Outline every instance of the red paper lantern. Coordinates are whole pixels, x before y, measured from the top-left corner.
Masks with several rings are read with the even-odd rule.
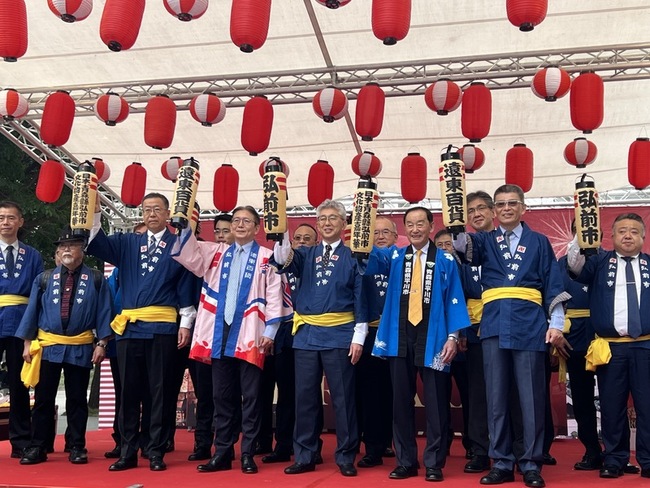
[[[478,143],[489,134],[491,122],[492,102],[490,90],[482,82],[474,82],[464,91],[461,112],[461,127],[463,136],[467,138],[473,143]]]
[[[508,150],[506,156],[505,183],[517,185],[525,192],[529,192],[532,187],[533,179],[533,152],[522,143],[518,143]]]
[[[93,4],[92,0],[48,0],[48,6],[53,13],[64,21],[70,23],[77,21],[81,21],[87,18],[90,14],[92,12]]]
[[[208,0],[164,0],[164,5],[166,9],[171,15],[175,16],[180,20],[185,22],[200,18],[206,11],[208,7]]]
[[[567,72],[557,67],[547,67],[537,72],[534,77],[531,86],[533,93],[540,98],[542,98],[546,101],[551,102],[563,97],[569,90],[571,86],[571,78]]]
[[[628,179],[630,184],[637,190],[642,190],[650,185],[650,139],[646,137],[642,138],[638,138],[630,145],[628,155]]]
[[[364,152],[355,156],[352,161],[352,171],[361,178],[365,176],[376,177],[381,172],[382,166],[381,161],[371,151],[364,151]]]
[[[17,59],[25,54],[28,46],[28,36],[26,6],[24,0],[0,0],[0,55],[6,62],[15,62]]]
[[[100,23],[100,37],[110,50],[117,52],[130,49],[134,45],[139,33],[145,8],[145,0],[106,0]]]
[[[273,122],[273,107],[266,97],[262,96],[255,96],[245,104],[243,116],[241,136],[241,142],[243,147],[251,156],[255,156],[267,149],[270,141]]]
[[[374,83],[369,83],[360,89],[357,100],[356,108],[355,127],[357,134],[361,137],[363,141],[371,141],[380,134],[383,123],[385,100],[385,94],[378,84]]]
[[[348,4],[352,0],[316,0],[317,3],[331,9],[336,9],[342,6],[344,6]]]
[[[224,118],[226,113],[226,105],[219,97],[212,93],[205,93],[196,96],[191,101],[189,106],[191,115],[196,121],[200,122],[203,126],[210,127],[214,124],[221,122]]]
[[[163,177],[168,180],[174,182],[177,180],[178,175],[180,167],[183,165],[183,159],[179,157],[175,156],[163,162],[161,168],[161,172]]]
[[[348,113],[348,100],[344,93],[338,89],[333,87],[329,87],[319,91],[315,96],[312,102],[313,109],[317,116],[318,116],[326,122],[330,123],[343,117]]]
[[[309,171],[307,184],[308,190],[308,200],[312,207],[317,208],[324,200],[331,199],[333,195],[334,173],[333,167],[325,160],[319,160],[312,165]]]
[[[573,81],[570,96],[570,104],[571,120],[574,127],[586,134],[591,133],[601,125],[604,117],[604,87],[601,77],[593,72],[583,72]]]
[[[506,0],[506,6],[508,19],[515,26],[519,27],[520,31],[527,32],[531,31],[545,19],[548,7],[548,0]]]
[[[469,174],[473,173],[484,165],[485,159],[485,155],[483,151],[478,147],[471,144],[466,144],[458,151],[463,162],[465,166],[465,172]]]
[[[259,169],[259,175],[263,178],[266,171],[267,164],[271,164],[276,165],[280,163],[281,170],[285,175],[288,178],[290,174],[290,169],[286,163],[277,157],[272,157],[265,160],[260,164]]]
[[[410,153],[402,160],[401,167],[401,190],[402,196],[407,202],[414,203],[421,201],[426,197],[427,185],[427,164],[425,158],[418,153]]]
[[[384,45],[394,45],[400,40],[404,39],[408,33],[410,27],[411,7],[411,0],[373,0],[372,5],[372,29],[374,34],[378,39],[382,40]]]
[[[443,116],[455,110],[460,106],[462,99],[462,92],[459,86],[452,81],[443,79],[435,82],[426,89],[425,94],[425,102],[429,109],[436,112],[439,115]]]
[[[239,175],[236,169],[231,164],[224,164],[215,171],[213,189],[213,202],[215,207],[222,212],[229,212],[237,206],[237,202],[239,181]]]
[[[94,157],[92,159],[92,164],[95,169],[95,173],[97,177],[99,185],[103,183],[109,179],[111,174],[109,166],[100,158]]]
[[[75,114],[75,103],[72,97],[65,91],[58,91],[48,95],[43,109],[41,125],[40,131],[42,140],[51,147],[56,147],[64,145],[69,139]]]
[[[232,4],[230,24],[230,34],[232,42],[239,47],[241,51],[248,53],[260,48],[266,41],[269,26],[271,6],[271,0],[233,0]]]
[[[150,99],[145,110],[144,131],[145,143],[155,149],[162,149],[170,147],[173,140],[176,122],[176,106],[172,100],[165,95],[159,95]]]
[[[578,168],[584,168],[596,160],[598,150],[595,144],[583,137],[573,139],[575,140],[567,145],[564,151],[564,157],[566,162]]]
[[[10,88],[0,91],[0,114],[7,122],[25,116],[29,110],[29,106],[28,102],[20,93],[13,89]]]
[[[129,107],[127,101],[115,93],[109,91],[108,93],[99,97],[94,105],[94,111],[96,116],[108,126],[113,126],[125,120],[129,114]]]
[[[41,201],[47,203],[54,203],[59,199],[65,182],[65,171],[64,167],[60,162],[52,160],[46,160],[41,164],[35,193],[37,198]]]
[[[147,173],[145,168],[138,162],[134,162],[125,169],[121,189],[121,199],[126,206],[134,208],[140,205],[145,194]]]

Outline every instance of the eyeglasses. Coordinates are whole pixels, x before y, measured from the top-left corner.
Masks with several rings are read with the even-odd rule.
[[[468,209],[467,213],[468,215],[472,215],[475,213],[479,212],[481,213],[490,208],[488,205],[479,205],[479,206],[472,208]]]
[[[374,232],[374,236],[377,237],[382,236],[387,237],[393,234],[395,234],[394,232],[388,229],[384,229],[382,230],[375,230]]]
[[[153,213],[158,215],[162,213],[167,209],[157,206],[155,207],[144,207],[143,210],[143,214],[146,215],[151,214]]]
[[[248,218],[233,218],[231,222],[235,227],[242,223],[246,226],[247,226],[251,225],[254,221],[252,219]]]
[[[333,214],[328,216],[323,215],[319,217],[317,219],[319,223],[324,224],[325,222],[334,223],[338,221],[341,217],[339,215]]]
[[[505,201],[495,201],[494,204],[497,209],[502,209],[506,207],[515,207],[519,204],[523,204],[523,202],[516,200],[507,200]]]

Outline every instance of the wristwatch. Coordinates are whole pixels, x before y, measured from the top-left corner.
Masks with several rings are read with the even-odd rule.
[[[107,343],[99,342],[97,342],[97,346],[102,348],[105,349],[107,348]]]

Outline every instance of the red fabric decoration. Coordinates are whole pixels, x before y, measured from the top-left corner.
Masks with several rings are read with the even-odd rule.
[[[506,0],[506,6],[508,19],[515,26],[519,27],[520,31],[527,32],[531,31],[545,19],[548,7],[548,0]]]
[[[355,122],[355,127],[357,134],[361,137],[363,141],[371,141],[380,134],[383,123],[385,100],[385,95],[382,89],[375,83],[369,83],[360,89],[357,100]]]
[[[271,5],[271,0],[233,0],[232,4],[230,24],[230,34],[232,42],[239,47],[241,51],[248,53],[260,48],[266,41],[269,26]]]
[[[29,106],[28,102],[20,93],[13,89],[10,88],[0,91],[0,114],[7,122],[25,116],[29,110]]]
[[[567,72],[557,67],[547,67],[537,72],[534,77],[531,86],[533,93],[540,98],[546,99],[544,101],[552,102],[566,95],[571,86],[571,78]]]
[[[168,180],[174,182],[177,180],[178,174],[180,168],[183,164],[183,159],[179,157],[174,156],[163,162],[161,168],[161,172],[163,177]]]
[[[115,93],[109,91],[108,93],[99,97],[94,105],[94,111],[96,116],[108,126],[114,126],[127,118],[130,110],[127,101]]]
[[[443,79],[432,84],[425,90],[425,102],[429,109],[436,112],[439,115],[443,116],[455,110],[460,106],[462,99],[462,92],[459,86],[452,81]]]
[[[368,176],[375,177],[381,172],[382,166],[381,161],[371,151],[365,151],[361,154],[357,154],[352,161],[352,171],[360,177]]]
[[[64,21],[70,23],[77,21],[81,21],[87,18],[90,14],[92,12],[93,4],[92,0],[48,0],[48,6],[53,13]]]
[[[271,163],[277,165],[278,160],[280,162],[281,170],[285,175],[288,178],[290,174],[290,169],[286,163],[277,157],[272,157],[265,160],[260,164],[259,169],[259,175],[263,178],[266,171],[267,164]]]
[[[54,203],[59,199],[65,182],[65,171],[64,167],[60,162],[52,160],[46,160],[41,164],[35,193],[37,198],[41,201],[47,203]]]
[[[583,168],[595,161],[598,152],[595,144],[583,137],[573,139],[575,140],[567,145],[564,151],[564,157],[566,162],[578,168]]]
[[[352,0],[316,0],[317,3],[331,9],[336,9],[342,6],[344,6],[348,4]]]
[[[329,87],[319,91],[315,96],[312,102],[313,109],[317,116],[324,120],[325,122],[330,123],[343,117],[348,113],[348,100],[344,93],[338,89],[333,87]]]
[[[155,149],[162,149],[170,147],[173,140],[176,122],[176,106],[170,98],[164,95],[159,95],[150,99],[145,110],[144,131],[145,143]]]
[[[145,7],[145,0],[106,0],[100,23],[100,37],[110,50],[117,52],[130,49],[135,44],[141,25]]]
[[[465,166],[465,172],[469,174],[473,173],[484,165],[485,161],[485,154],[480,148],[475,146],[471,144],[466,144],[458,151],[463,162]]]
[[[404,39],[408,33],[410,27],[411,9],[411,0],[373,0],[372,5],[372,29],[374,34],[378,39],[382,40],[384,45],[394,45],[400,40]]]
[[[226,105],[219,97],[212,93],[204,93],[193,98],[189,106],[191,115],[196,121],[200,122],[203,126],[210,127],[214,124],[221,122],[224,118],[226,114]]]
[[[185,22],[200,18],[206,11],[208,7],[208,0],[164,0],[164,5],[166,9],[170,14],[175,16],[180,20]]]
[[[273,122],[273,107],[266,97],[262,96],[255,96],[245,104],[243,116],[241,136],[241,142],[243,147],[251,156],[255,156],[267,149],[270,141]]]
[[[237,201],[239,181],[239,175],[236,169],[231,164],[224,164],[215,171],[213,189],[213,202],[216,208],[222,212],[229,212],[237,206]]]
[[[308,200],[312,207],[317,208],[325,199],[332,199],[333,194],[334,174],[333,167],[325,160],[319,160],[312,165],[309,171],[307,184],[308,196]]]
[[[6,62],[15,62],[17,59],[25,54],[28,46],[28,32],[26,8],[24,0],[0,0],[0,55]]]
[[[99,184],[103,183],[109,179],[111,174],[109,166],[100,158],[94,157],[92,159],[92,164],[95,169],[95,173],[97,177]]]
[[[65,91],[58,91],[47,96],[43,111],[40,131],[42,140],[51,147],[63,146],[69,139],[75,114],[75,103],[72,97]]]
[[[592,72],[583,72],[573,81],[570,96],[570,104],[571,120],[574,127],[586,134],[590,134],[602,124],[604,113],[604,89],[603,82],[600,76]]]
[[[492,102],[490,90],[482,82],[474,82],[464,91],[461,110],[461,127],[463,136],[467,138],[473,143],[478,143],[489,134],[491,122]]]
[[[125,169],[123,179],[121,190],[121,199],[126,206],[134,208],[140,205],[145,194],[147,173],[145,168],[138,162],[134,162]]]
[[[642,138],[638,138],[630,145],[628,155],[628,179],[630,184],[637,190],[643,190],[650,185],[650,139],[646,137]]]
[[[533,152],[522,143],[518,143],[506,152],[505,184],[511,184],[518,185],[524,192],[528,192],[532,188],[533,178]]]
[[[421,201],[426,197],[427,185],[427,164],[425,158],[418,153],[410,153],[402,160],[401,167],[401,190],[402,196],[407,202],[414,203]]]

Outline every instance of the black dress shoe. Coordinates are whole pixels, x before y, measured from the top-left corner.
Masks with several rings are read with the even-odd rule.
[[[212,472],[229,470],[233,469],[232,468],[231,458],[221,455],[216,455],[211,458],[209,462],[205,464],[201,464],[196,467],[199,472]]]
[[[339,464],[338,466],[340,471],[343,476],[350,477],[357,476],[357,470],[354,465],[355,464],[350,463],[346,463],[344,464]]]
[[[20,459],[23,457],[24,453],[24,449],[22,448],[12,447],[10,458]]]
[[[44,449],[37,447],[29,447],[24,450],[23,455],[20,460],[20,465],[29,465],[38,464],[47,461],[47,455]]]
[[[623,470],[618,467],[614,465],[604,465],[600,470],[599,474],[600,478],[609,478],[607,479],[617,478],[623,475]]]
[[[501,484],[507,482],[514,482],[514,473],[511,471],[504,470],[497,468],[492,468],[488,474],[480,479],[480,484],[489,485]]]
[[[545,465],[557,465],[557,461],[554,457],[547,453],[548,454],[543,454],[542,464]]]
[[[188,461],[196,461],[207,460],[211,458],[212,457],[210,448],[196,448],[188,457]]]
[[[470,460],[474,458],[474,452],[473,448],[468,448],[470,449],[466,449],[465,459]]]
[[[382,454],[382,457],[390,458],[394,458],[396,455],[395,456],[395,452],[392,448],[388,447],[389,448],[386,448]]]
[[[287,454],[275,451],[269,454],[262,457],[262,462],[266,464],[273,463],[285,462],[289,462],[291,458],[290,454]]]
[[[153,471],[165,471],[167,468],[166,464],[161,456],[151,456],[149,460],[150,466],[150,470]]]
[[[622,471],[626,474],[639,474],[641,470],[639,467],[628,462],[622,469]]]
[[[288,475],[296,474],[300,474],[308,472],[311,472],[315,470],[315,463],[295,463],[284,469],[285,474],[290,474]]]
[[[490,470],[491,465],[489,457],[484,455],[476,455],[465,465],[464,470],[465,473],[478,473]]]
[[[137,455],[130,458],[126,458],[120,457],[118,461],[109,466],[109,471],[122,471],[138,467],[137,466]]]
[[[593,455],[585,454],[580,462],[575,463],[574,468],[575,470],[588,471],[599,470],[602,466],[602,459],[601,455]]]
[[[406,479],[412,477],[418,476],[418,471],[417,467],[413,466],[397,466],[389,475],[389,479]]]
[[[384,464],[381,457],[371,455],[367,455],[362,458],[356,465],[360,468],[370,468]]]
[[[70,451],[69,458],[68,456],[69,461],[73,464],[88,464],[88,459],[87,450],[84,448],[73,447]]]
[[[248,454],[242,454],[241,461],[241,471],[246,474],[254,474],[258,472],[258,468],[254,460],[252,455]]]
[[[545,487],[545,483],[538,470],[529,470],[524,473],[524,482],[527,487],[534,488],[541,488]]]
[[[111,451],[108,451],[104,453],[104,457],[108,459],[117,459],[120,457],[121,453],[121,447],[116,445]]]
[[[444,479],[442,471],[440,468],[426,468],[425,480],[428,481],[432,482],[436,482],[443,481]]]

